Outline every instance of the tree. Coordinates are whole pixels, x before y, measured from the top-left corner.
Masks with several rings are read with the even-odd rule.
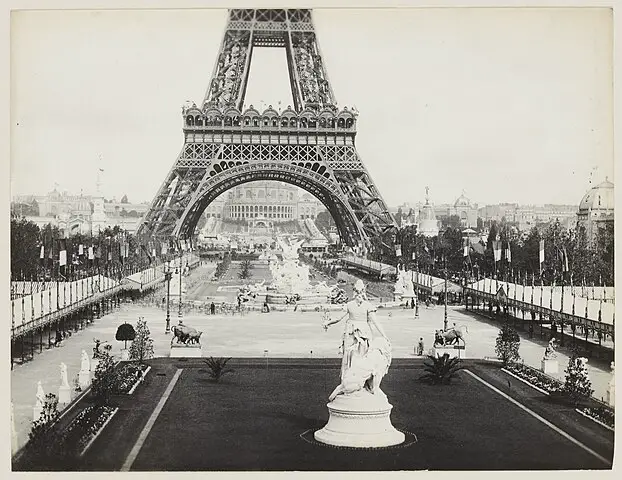
[[[456,357],[450,358],[449,354],[446,353],[441,356],[428,355],[424,363],[424,373],[419,379],[423,381],[434,385],[443,384],[450,384],[452,379],[457,376],[458,371],[464,368],[461,363],[460,359]]]
[[[575,406],[583,399],[587,399],[593,394],[587,368],[587,358],[579,357],[573,352],[567,366],[564,386],[562,388],[562,394],[568,398]]]
[[[112,393],[116,383],[116,377],[114,361],[108,350],[105,351],[99,354],[94,376],[91,386],[91,394],[96,404],[101,405],[108,405],[111,393]]]
[[[503,366],[507,365],[520,359],[519,351],[520,341],[520,337],[516,331],[516,330],[506,323],[502,327],[497,337],[496,341],[495,352],[498,358],[501,359]]]
[[[333,219],[331,215],[328,211],[322,211],[317,214],[315,221],[316,225],[321,232],[325,234],[329,232],[330,228],[335,224]]]
[[[153,358],[154,353],[153,346],[153,341],[150,337],[150,332],[146,322],[143,317],[140,317],[137,323],[135,331],[135,337],[130,347],[130,360],[136,360],[141,364],[145,360]]]
[[[124,349],[127,349],[127,341],[131,341],[135,339],[136,333],[132,325],[126,322],[119,326],[116,333],[115,338],[118,341],[124,341],[125,343]]]
[[[19,219],[11,219],[11,272],[14,279],[22,277],[28,279],[36,277],[40,250],[40,229],[36,224],[23,218]]]

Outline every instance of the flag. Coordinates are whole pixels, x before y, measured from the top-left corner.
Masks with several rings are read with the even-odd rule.
[[[49,249],[48,258],[48,265],[51,270],[53,266],[53,244],[52,244]]]
[[[501,260],[501,241],[495,241],[497,240],[493,241],[493,245],[494,261],[496,262]]]
[[[544,240],[540,240],[539,247],[539,262],[540,264],[544,263],[545,259],[544,250]]]
[[[66,240],[64,239],[60,239],[59,242],[59,266],[66,266],[67,262]]]

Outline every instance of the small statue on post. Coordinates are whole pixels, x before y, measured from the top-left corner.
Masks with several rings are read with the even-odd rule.
[[[543,373],[548,374],[554,374],[558,373],[559,367],[557,358],[557,354],[554,336],[549,342],[545,350],[544,355],[541,361],[541,369]]]

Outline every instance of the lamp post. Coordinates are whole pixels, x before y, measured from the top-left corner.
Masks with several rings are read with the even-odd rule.
[[[183,319],[182,306],[182,275],[183,269],[182,265],[183,257],[183,250],[180,249],[179,275],[179,301],[178,318],[181,323],[182,317]]]
[[[165,268],[164,272],[165,280],[167,283],[166,311],[166,323],[165,334],[170,333],[170,284],[172,276],[172,272],[170,267],[170,263],[168,260],[165,264]]]
[[[448,284],[447,279],[447,259],[445,254],[444,261],[444,295],[444,331],[447,331],[448,325],[447,300],[447,288]]]

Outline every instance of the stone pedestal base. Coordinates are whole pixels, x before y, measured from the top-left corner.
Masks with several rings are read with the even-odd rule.
[[[171,345],[170,356],[172,358],[198,358],[202,357],[202,350],[201,345],[177,345],[173,344],[175,345]]]
[[[90,371],[80,371],[78,377],[78,381],[80,386],[82,390],[86,389],[91,383],[91,378]]]
[[[376,448],[397,445],[404,442],[406,436],[394,428],[390,420],[390,413],[392,408],[383,392],[373,395],[365,390],[349,395],[338,395],[331,403],[327,404],[329,411],[329,421],[325,427],[315,432],[314,436],[317,441],[331,445],[361,448]]]
[[[70,403],[71,403],[71,390],[69,386],[68,385],[64,386],[62,384],[59,388],[58,404],[62,404],[66,405]]]
[[[546,374],[557,374],[559,370],[559,365],[557,359],[544,359],[544,357],[541,361],[541,371]]]
[[[466,359],[466,350],[464,345],[457,345],[455,346],[445,346],[433,347],[432,351],[434,356],[438,356],[442,357],[444,354],[448,354],[450,358],[454,358]]]

